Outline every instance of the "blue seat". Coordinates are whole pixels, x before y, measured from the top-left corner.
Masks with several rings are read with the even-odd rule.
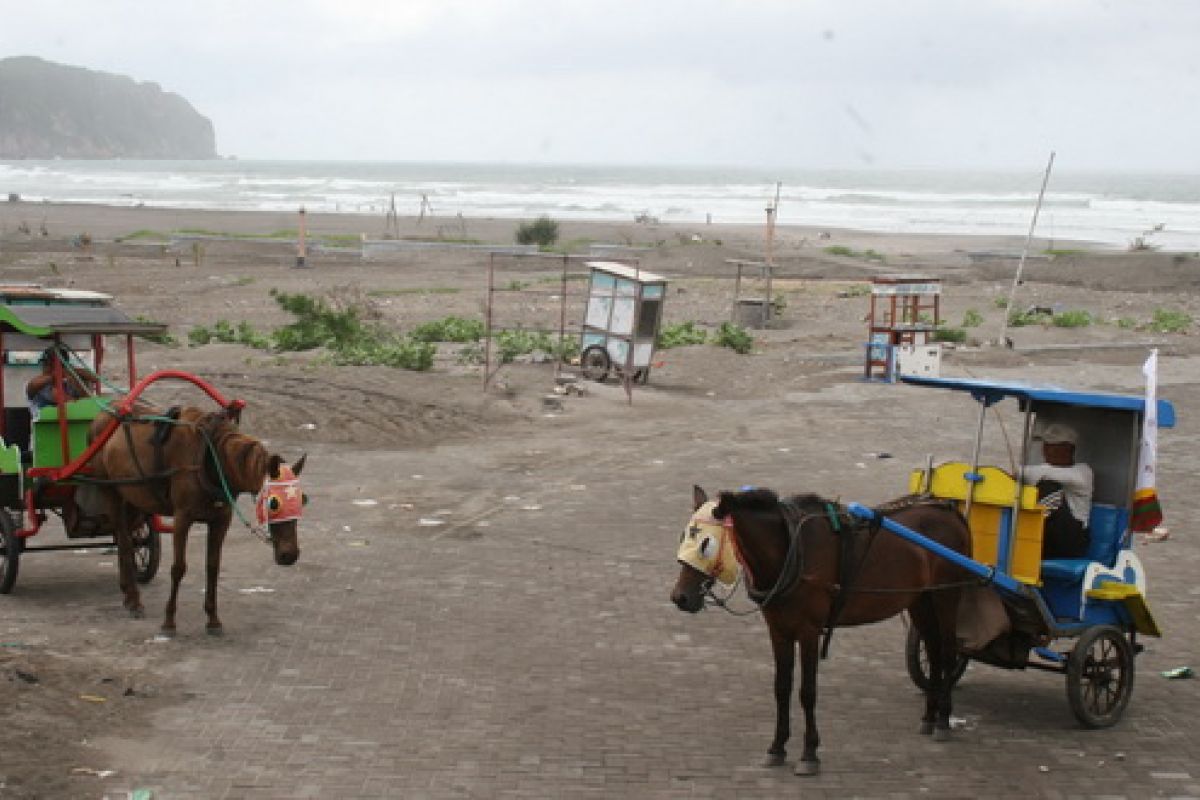
[[[1126,509],[1107,505],[1093,504],[1089,519],[1089,528],[1090,540],[1087,557],[1071,559],[1049,559],[1042,562],[1042,579],[1070,582],[1080,582],[1089,564],[1099,562],[1108,567],[1113,567],[1121,547],[1121,540],[1126,528],[1128,513]]]

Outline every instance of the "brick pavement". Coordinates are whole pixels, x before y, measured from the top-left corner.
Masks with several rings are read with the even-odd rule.
[[[175,642],[152,642],[167,587],[166,569],[146,592],[147,620],[121,619],[115,585],[99,604],[86,560],[48,555],[22,564],[21,617],[34,627],[89,595],[93,612],[50,635],[63,648],[85,628],[101,631],[157,665],[175,701],[153,715],[138,741],[93,741],[116,776],[76,781],[80,797],[120,797],[135,787],[151,788],[157,798],[369,798],[1040,797],[1200,797],[1200,739],[1190,734],[1200,706],[1200,682],[1161,680],[1157,671],[1197,660],[1200,590],[1194,587],[1200,544],[1183,534],[1185,517],[1198,511],[1192,476],[1169,474],[1163,493],[1179,536],[1142,552],[1151,568],[1154,607],[1171,635],[1139,657],[1137,688],[1123,724],[1108,731],[1084,731],[1073,722],[1061,676],[971,667],[956,694],[955,715],[964,721],[949,744],[937,745],[915,733],[923,703],[904,672],[901,622],[841,631],[819,677],[823,773],[812,779],[755,766],[769,744],[773,715],[769,645],[763,623],[710,611],[694,617],[677,612],[666,597],[677,572],[672,551],[687,513],[692,481],[715,488],[749,482],[829,491],[843,485],[871,502],[898,492],[909,465],[922,462],[928,427],[891,431],[879,439],[897,458],[859,467],[865,454],[845,448],[835,432],[812,425],[826,411],[870,425],[870,408],[854,404],[874,388],[850,386],[820,392],[774,414],[690,436],[704,409],[627,435],[611,450],[578,446],[579,419],[562,419],[485,448],[465,444],[404,453],[312,450],[306,475],[314,503],[305,522],[302,563],[288,570],[269,566],[266,552],[244,533],[233,532],[221,588],[225,638],[204,636],[197,536]],[[380,502],[365,508],[320,489],[353,469],[363,472],[362,495]],[[1166,450],[1197,443],[1200,417],[1181,407],[1181,429],[1164,438]],[[437,478],[467,464],[479,468],[469,484]],[[598,422],[595,442],[619,434],[620,416]],[[802,719],[795,702],[791,756],[799,755]],[[438,513],[452,525],[422,528],[415,520]],[[943,419],[971,430],[966,408]]]

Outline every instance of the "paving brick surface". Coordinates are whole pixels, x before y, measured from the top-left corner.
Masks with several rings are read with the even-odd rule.
[[[592,430],[582,424],[583,402],[537,430],[481,446],[458,445],[408,453],[313,448],[305,477],[313,502],[304,524],[302,562],[290,569],[273,567],[261,545],[239,530],[231,534],[221,588],[226,637],[204,636],[199,537],[195,538],[175,642],[152,641],[168,585],[166,570],[146,591],[147,620],[121,618],[115,588],[97,584],[95,563],[62,555],[24,563],[18,603],[29,627],[62,614],[63,603],[91,603],[87,616],[51,636],[62,647],[87,628],[117,639],[156,664],[176,701],[152,715],[137,742],[93,741],[117,775],[80,787],[80,797],[121,797],[133,788],[150,788],[156,798],[738,798],[1200,797],[1200,681],[1165,681],[1158,671],[1183,664],[1198,665],[1200,539],[1186,534],[1198,507],[1195,478],[1164,469],[1163,495],[1178,535],[1142,551],[1153,579],[1152,600],[1169,637],[1146,643],[1131,707],[1119,727],[1098,732],[1079,729],[1070,713],[1062,676],[972,666],[956,694],[954,740],[938,745],[915,733],[923,702],[904,672],[902,621],[839,631],[829,660],[820,666],[821,775],[809,779],[759,767],[774,725],[770,650],[763,622],[712,611],[686,616],[667,601],[675,577],[674,546],[688,514],[691,483],[717,488],[753,483],[880,501],[900,492],[908,468],[923,462],[932,425],[882,429],[867,448],[818,423],[835,413],[840,426],[879,425],[861,392],[893,391],[884,398],[916,413],[924,399],[894,389],[853,387],[816,393],[771,415],[731,421],[663,416],[659,427],[623,437],[620,416],[610,413]],[[939,411],[947,452],[968,446],[973,411]],[[1200,419],[1180,408],[1180,429],[1163,439],[1165,453],[1197,444]],[[348,494],[325,491],[356,472],[364,477]],[[801,712],[794,702],[792,758],[800,751]],[[894,459],[868,459],[866,451],[889,450]],[[421,526],[421,517],[441,517],[445,525]]]

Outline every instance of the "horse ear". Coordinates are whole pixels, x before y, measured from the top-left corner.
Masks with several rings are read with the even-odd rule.
[[[694,510],[696,510],[706,502],[708,501],[708,496],[704,489],[697,485],[693,485],[693,498]]]
[[[280,467],[284,462],[281,456],[273,454],[268,458],[267,469],[268,476],[273,480],[277,480],[280,475]]]
[[[301,473],[306,461],[307,453],[304,453],[291,467],[293,474],[298,477]]]
[[[718,501],[712,512],[713,517],[717,519],[722,519],[727,516],[731,511],[731,505],[736,496],[735,493],[727,491],[720,491],[718,494]]]

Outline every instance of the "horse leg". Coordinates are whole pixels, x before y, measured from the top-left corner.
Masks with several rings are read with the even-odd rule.
[[[226,515],[218,519],[208,521],[208,530],[206,560],[206,590],[204,607],[208,617],[206,629],[210,635],[222,635],[223,627],[217,613],[217,587],[223,542],[232,518]]]
[[[134,619],[144,617],[144,610],[135,576],[136,570],[132,537],[133,521],[131,517],[135,513],[123,500],[117,499],[109,504],[109,518],[115,521],[115,537],[118,555],[119,585],[124,595],[123,605]]]
[[[774,767],[783,765],[786,761],[786,744],[790,737],[790,700],[793,683],[795,659],[795,641],[789,637],[771,630],[771,640],[775,663],[774,693],[776,704],[776,726],[774,738],[762,766]]]
[[[819,648],[819,630],[813,626],[810,630],[805,630],[800,639],[801,678],[800,699],[805,714],[805,725],[804,748],[794,770],[797,775],[815,775],[819,773],[820,764],[817,752],[820,743],[815,716],[815,709],[817,697],[817,679]]]
[[[934,736],[934,741],[945,741],[949,739],[950,717],[947,704],[949,700],[949,675],[954,666],[953,662],[947,663],[947,656],[954,659],[954,640],[953,621],[950,630],[950,646],[945,645],[947,641],[943,634],[941,614],[933,597],[927,593],[922,595],[908,611],[925,647],[925,655],[929,663],[929,687],[925,691],[925,713],[920,719],[920,734]]]
[[[161,630],[162,634],[168,636],[174,636],[176,631],[176,613],[179,588],[182,580],[187,570],[186,553],[188,534],[192,521],[190,517],[182,513],[174,517],[172,541],[173,547],[173,561],[171,569],[171,591],[166,605],[164,619]]]
[[[935,700],[936,706],[936,720],[934,734],[934,741],[946,741],[950,739],[953,685],[952,678],[958,656],[957,623],[959,591],[942,591],[930,600],[936,619],[936,625],[933,637],[939,645],[939,680],[934,686],[937,693]]]

